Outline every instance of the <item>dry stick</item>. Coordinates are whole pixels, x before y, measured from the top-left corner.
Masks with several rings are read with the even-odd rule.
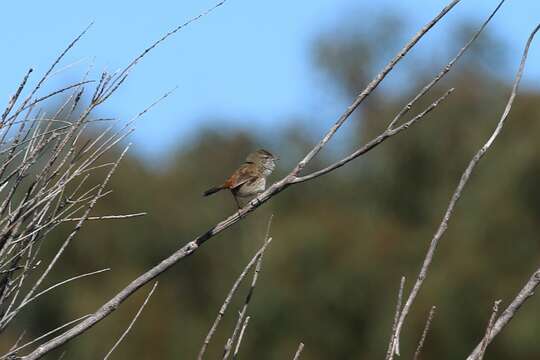
[[[4,359],[8,357],[9,355],[14,354],[19,351],[36,342],[54,333],[83,319],[89,316],[89,314],[88,314],[73,320],[62,325],[52,330],[51,330],[35,339],[19,347],[0,357],[0,359]]]
[[[246,315],[247,309],[253,294],[255,288],[259,273],[261,269],[263,254],[258,258],[251,285],[242,308],[238,315],[238,318],[231,337],[227,341],[224,350],[223,360],[227,360],[229,356],[239,331],[245,315]]]
[[[464,188],[468,182],[471,175],[475,167],[491,146],[500,133],[510,112],[517,93],[524,70],[530,45],[535,35],[540,28],[540,23],[533,31],[527,41],[508,101],[495,129],[484,145],[478,151],[470,161],[462,175],[458,185],[452,196],[444,215],[438,228],[432,239],[414,286],[405,304],[398,323],[396,342],[394,348],[396,354],[399,355],[399,341],[400,331],[414,301],[426,277],[436,249],[440,240],[446,231],[450,219],[456,204],[460,198]]]
[[[20,109],[21,112],[30,108],[41,102],[50,98],[56,95],[66,92],[66,91],[86,84],[92,83],[96,82],[93,80],[85,80],[87,81],[82,81],[65,87],[54,91],[46,95],[36,99]],[[17,122],[13,122],[14,125]]]
[[[498,313],[499,307],[501,300],[496,300],[498,301],[495,301],[492,309],[492,313],[489,320],[486,330],[485,335],[481,343],[481,347],[480,354],[479,352],[477,359],[482,360],[488,345],[488,339],[490,335],[493,328],[496,317]]]
[[[389,138],[407,129],[423,118],[432,111],[454,91],[454,88],[451,88],[435,101],[431,104],[423,111],[408,121],[396,128],[391,128],[387,129],[382,133],[346,157],[332,164],[327,167],[304,176],[296,177],[291,182],[295,184],[310,180],[328,173],[345,165],[356,158],[366,153],[382,143]]]
[[[89,204],[83,216],[72,231],[68,236],[58,251],[49,264],[46,270],[42,274],[36,282],[32,288],[27,294],[24,301],[28,300],[36,290],[44,279],[49,273],[72,240],[78,232],[84,223],[90,212],[94,207],[98,199],[104,190],[110,179],[117,168],[119,163],[122,159],[128,150],[130,145],[128,145],[125,149],[120,155],[116,162],[115,166],[109,171],[105,179],[101,184],[96,194]]]
[[[80,195],[78,199],[74,200],[69,200],[74,197],[82,185],[88,178],[88,174],[78,185],[71,195],[65,200],[60,213],[57,212],[58,208],[53,215],[49,217],[48,222],[40,226],[26,234],[21,234],[14,240],[10,243],[13,245],[21,241],[37,232],[49,227],[49,231],[61,223],[68,220],[79,221],[83,218],[69,218],[74,215],[85,206],[81,205],[74,210],[70,210],[75,204],[92,199],[95,195],[91,195],[85,198],[85,196],[89,194],[99,187],[99,184],[91,188],[84,193]],[[96,220],[96,217],[90,217],[86,220]],[[105,192],[101,197],[102,197],[111,192]],[[61,216],[67,216],[67,219],[62,219]],[[0,258],[2,258],[2,252],[0,252]],[[119,215],[123,217],[127,215]]]
[[[17,111],[6,120],[9,121],[15,119],[23,110],[24,112],[25,107],[30,101],[43,84],[49,77],[49,76],[56,66],[61,60],[85,34],[92,25],[91,23],[72,41],[56,59],[31,92],[29,96],[25,99]],[[4,139],[1,140],[2,144]]]
[[[192,254],[205,242],[237,222],[275,195],[294,183],[297,174],[330,139],[341,125],[359,104],[358,97],[341,119],[328,132],[323,139],[296,167],[288,176],[270,186],[267,190],[231,216],[217,224],[205,233],[180,248],[149,270],[139,276],[99,308],[89,318],[55,338],[43,344],[31,353],[24,357],[25,360],[37,359],[86,331],[100,321],[111,314],[119,305],[140,288],[170,268],[182,259]],[[405,56],[412,47],[445,15],[461,0],[453,0],[429,23],[417,34],[413,38],[368,86],[367,90],[363,91],[359,97],[363,99],[369,95],[401,58]]]
[[[378,86],[399,61],[405,56],[428,31],[461,0],[453,0],[432,20],[421,29],[383,69],[367,86],[341,116],[319,143],[301,160],[292,172],[293,175],[298,175],[302,170],[311,160],[326,144],[333,136],[337,131],[356,109]]]
[[[244,323],[240,332],[239,336],[235,349],[233,356],[233,359],[236,359],[238,354],[241,342],[242,342],[245,331],[248,325],[249,319],[250,321],[250,316],[246,316]]]
[[[464,54],[480,35],[495,15],[499,10],[505,1],[506,0],[501,0],[497,6],[465,45],[460,49],[455,57],[438,73],[436,77],[431,80],[405,107],[401,110],[391,122],[388,127],[388,129],[392,128],[399,120],[403,115],[407,113],[418,100],[422,97],[436,84],[446,75],[460,58]]]
[[[121,219],[125,219],[142,216],[147,215],[146,211],[145,212],[137,213],[121,215],[117,215],[97,216],[89,217],[85,220],[102,220]],[[76,221],[80,221],[82,218],[78,217],[80,218],[69,218],[61,219],[60,222]]]
[[[159,282],[155,282],[154,286],[152,288],[132,320],[127,328],[122,334],[121,336],[109,351],[106,355],[103,360],[107,360],[109,357],[118,346],[121,342],[126,336],[127,335],[142,312],[147,303],[154,292]]]
[[[390,339],[389,342],[385,359],[387,360],[392,357],[392,351],[396,336],[397,323],[399,318],[399,315],[401,310],[403,293],[404,285],[406,279],[403,275],[400,282],[395,312]]]
[[[436,307],[432,306],[427,319],[422,335],[414,355],[413,360],[418,360],[424,344],[433,318],[435,313]]]
[[[9,352],[7,353],[12,353],[19,345],[23,338],[26,333],[26,330],[23,330],[21,334],[16,341],[9,350]]]
[[[207,15],[225,3],[228,0],[223,0],[208,9],[175,28],[167,33],[147,48],[126,66],[119,74],[115,76],[114,80],[108,84],[106,88],[104,87],[100,96],[101,99],[98,101],[103,101],[107,99],[123,82],[126,78],[129,73],[130,69],[134,67],[145,55],[151,51],[157,46],[168,38],[176,33],[185,27]]]
[[[270,228],[273,216],[271,216],[268,223],[264,242],[261,248],[258,250],[239,276],[233,285],[220,309],[216,318],[208,333],[200,350],[197,359],[202,360],[205,352],[211,340],[233,297],[244,278],[251,269],[255,264],[260,257],[261,257],[272,240],[272,239],[269,235]]]
[[[107,268],[103,269],[78,275],[67,279],[53,285],[43,290],[19,305],[18,311],[29,303],[33,301],[37,298],[47,293],[55,288],[79,279],[90,276],[109,271],[111,270],[110,268]]]
[[[223,360],[227,359],[234,343],[239,330],[245,315],[253,294],[258,278],[262,266],[262,262],[264,255],[263,251],[258,258],[250,287],[243,306],[241,310],[238,315],[238,319],[233,331],[232,336],[228,340],[225,347],[224,351]],[[269,222],[267,228],[265,239],[265,243],[269,242],[270,238],[269,237],[270,228],[272,217],[271,217]]]
[[[4,112],[1,117],[0,122],[0,126],[3,126],[4,122],[5,119],[15,104],[27,82],[30,75],[33,71],[33,70],[34,69],[30,68],[25,75],[14,95],[13,94]]]
[[[527,299],[534,295],[535,290],[540,282],[540,268],[538,268],[531,276],[527,282],[510,304],[499,317],[486,338],[486,347],[494,339],[511,320]],[[484,340],[482,340],[476,347],[472,353],[467,358],[467,360],[478,360],[484,344]]]
[[[251,285],[247,295],[242,309],[239,313],[237,322],[233,331],[232,337],[228,339],[225,349],[223,359],[227,359],[234,343],[239,330],[245,315],[253,294],[262,265],[264,253],[261,253],[257,261]]]
[[[483,31],[494,16],[499,10],[506,0],[502,0],[471,38],[435,77],[408,103],[400,111],[394,118],[383,133],[362,147],[358,149],[346,157],[322,169],[301,177],[297,177],[294,182],[297,183],[309,180],[315,177],[323,175],[332,171],[344,165],[368,151],[373,147],[381,143],[388,138],[406,129],[419,119],[410,121],[396,128],[393,128],[399,120],[406,114],[407,114],[414,104],[419,100],[441,80],[452,68],[462,56],[470,47]]]
[[[298,349],[297,350],[293,359],[293,360],[297,360],[299,359],[304,347],[304,343],[301,342],[299,345]]]

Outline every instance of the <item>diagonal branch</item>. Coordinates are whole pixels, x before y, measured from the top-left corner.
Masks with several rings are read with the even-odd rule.
[[[114,351],[129,332],[147,304],[150,298],[153,294],[158,284],[158,282],[156,282],[148,294],[140,307],[130,323],[126,329],[122,334],[120,337],[106,355],[103,360],[107,360]]]
[[[233,285],[220,309],[216,318],[205,339],[197,358],[198,360],[202,360],[207,348],[209,343],[213,336],[231,301],[239,286],[247,274],[256,263],[260,257],[265,253],[266,247],[271,243],[272,239],[269,235],[269,231],[272,219],[272,216],[269,221],[266,234],[264,243],[262,247],[257,251],[253,257],[246,266]]]
[[[293,360],[299,360],[299,359],[304,347],[304,343],[301,342],[299,345],[299,346],[294,356]]]
[[[455,207],[462,194],[464,188],[468,182],[473,171],[478,163],[490,148],[502,130],[515,99],[524,70],[529,49],[533,39],[540,27],[540,23],[530,35],[524,49],[520,64],[518,69],[508,101],[495,129],[484,145],[480,148],[470,161],[467,167],[463,173],[455,191],[452,196],[439,226],[431,241],[421,268],[413,288],[405,304],[401,313],[397,328],[396,339],[394,346],[395,353],[399,356],[399,337],[403,324],[418,293],[426,277],[436,249],[440,240],[447,230],[448,223],[453,213]]]
[[[398,293],[396,306],[393,324],[392,325],[392,329],[390,339],[388,346],[386,355],[385,360],[391,360],[393,355],[392,349],[393,350],[394,343],[396,339],[396,335],[397,323],[399,319],[399,315],[401,311],[403,292],[405,282],[406,278],[402,276]]]
[[[420,356],[422,350],[432,321],[436,310],[436,306],[432,306],[431,310],[430,311],[423,331],[416,350],[414,355],[413,360],[418,360]]]
[[[299,173],[326,144],[340,127],[363,101],[380,83],[394,67],[442,17],[446,15],[460,0],[453,0],[445,7],[408,42],[405,46],[372,81],[340,118],[330,129],[322,139],[296,166],[287,176],[273,184],[264,192],[241,209],[182,247],[153,267],[135,279],[98,309],[89,317],[82,322],[55,338],[41,345],[31,353],[24,357],[25,360],[37,359],[86,331],[109,315],[124,301],[141,287],[169,269],[178,262],[192,254],[203,244],[208,240],[236,223],[274,196],[293,184]]]
[[[461,0],[453,0],[444,8],[411,39],[395,56],[383,69],[366,87],[340,117],[321,140],[296,166],[292,173],[296,177],[303,169],[317,154],[328,142],[338,130],[358,107],[378,86],[393,69],[396,64],[405,57],[408,53],[427,32],[457,4]]]
[[[498,318],[485,338],[479,343],[471,354],[467,358],[467,360],[479,360],[481,355],[483,347],[489,345],[493,339],[497,336],[512,319],[521,307],[530,297],[534,295],[535,290],[540,283],[540,268],[538,268],[532,275],[518,294],[510,304]]]

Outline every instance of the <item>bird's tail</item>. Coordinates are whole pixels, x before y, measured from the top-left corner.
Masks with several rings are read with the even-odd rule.
[[[219,191],[224,189],[224,187],[223,185],[219,185],[211,188],[203,192],[203,196],[208,196],[213,194]]]

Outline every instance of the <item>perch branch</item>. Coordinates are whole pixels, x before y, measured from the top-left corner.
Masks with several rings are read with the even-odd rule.
[[[109,315],[124,301],[141,287],[172,267],[176,263],[192,254],[209,239],[236,223],[274,196],[293,184],[298,174],[309,162],[326,144],[360,104],[380,83],[394,67],[440,19],[446,15],[461,0],[453,0],[445,7],[428,23],[417,33],[360,94],[346,111],[330,129],[323,138],[296,166],[289,175],[275,183],[255,199],[249,202],[246,206],[219,223],[203,234],[181,247],[159,263],[135,279],[93,313],[90,317],[57,337],[41,345],[31,353],[24,357],[25,360],[37,359],[86,331]]]

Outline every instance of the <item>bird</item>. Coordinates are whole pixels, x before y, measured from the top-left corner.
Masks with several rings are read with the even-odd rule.
[[[259,149],[249,154],[243,164],[222,184],[211,188],[203,192],[203,196],[208,196],[226,189],[230,190],[239,210],[241,207],[238,198],[245,198],[257,195],[265,190],[266,186],[266,178],[272,173],[275,168],[275,162],[279,159],[268,151],[263,149]]]

